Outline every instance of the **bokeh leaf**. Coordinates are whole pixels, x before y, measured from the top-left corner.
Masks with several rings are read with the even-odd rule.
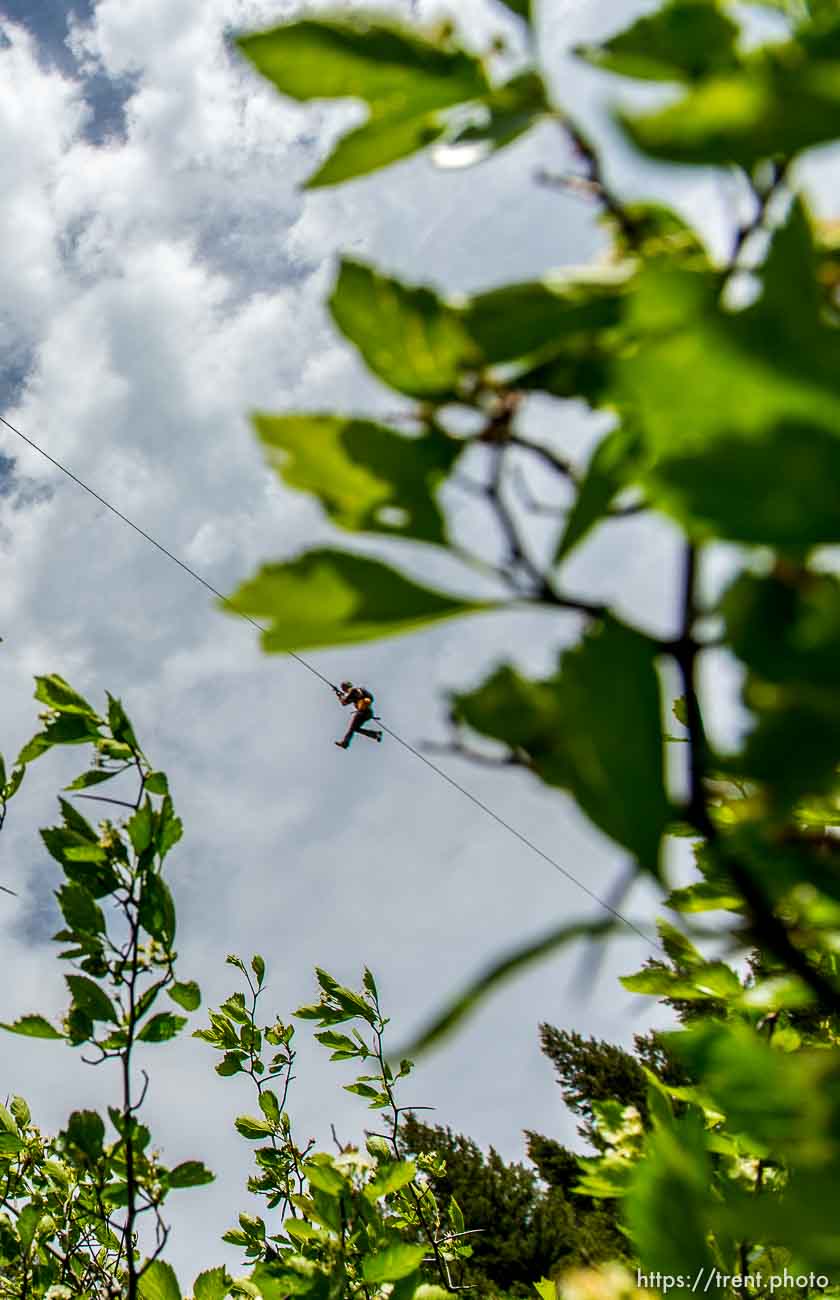
[[[649,80],[696,80],[714,73],[734,70],[739,63],[736,47],[739,30],[737,24],[712,0],[672,0],[654,12],[638,19],[627,29],[597,45],[579,46],[573,52],[599,69],[620,75]]]
[[[650,640],[609,616],[577,646],[563,655],[557,676],[545,681],[528,681],[511,668],[501,668],[474,693],[454,697],[454,715],[473,729],[527,753],[530,768],[546,783],[569,789],[585,812],[602,830],[636,854],[643,868],[658,874],[659,846],[670,812],[664,786],[659,689],[654,663],[656,648]]]
[[[295,560],[266,566],[221,606],[228,611],[271,620],[261,642],[268,653],[366,641],[381,637],[399,635],[463,614],[495,608],[492,602],[458,598],[424,588],[378,561],[325,548],[310,551]]]
[[[302,413],[285,415],[256,414],[252,421],[271,465],[291,488],[316,494],[332,521],[347,530],[378,532],[434,543],[445,541],[445,525],[433,496],[463,449],[463,443],[437,428],[411,439],[379,423],[350,417]]]
[[[379,274],[365,263],[344,259],[329,304],[335,324],[357,348],[371,371],[392,388],[408,396],[426,400],[442,400],[456,395],[461,370],[480,360],[458,313],[428,288],[409,286]]]

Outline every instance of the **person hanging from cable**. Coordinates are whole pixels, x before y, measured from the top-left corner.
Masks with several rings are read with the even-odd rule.
[[[344,738],[333,743],[344,749],[349,748],[355,734],[359,734],[378,742],[382,741],[383,733],[380,729],[365,729],[365,724],[374,718],[373,707],[374,697],[367,687],[354,686],[352,682],[344,681],[339,688],[332,687],[343,707],[353,706],[353,714]]]

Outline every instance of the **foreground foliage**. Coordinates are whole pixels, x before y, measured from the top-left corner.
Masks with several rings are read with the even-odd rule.
[[[265,649],[296,651],[402,634],[444,619],[501,608],[540,607],[581,624],[581,636],[543,680],[501,663],[477,689],[451,695],[452,751],[521,768],[548,787],[569,793],[595,826],[662,888],[665,903],[693,929],[710,912],[735,964],[709,957],[669,921],[659,927],[664,958],[624,981],[633,992],[669,997],[687,1017],[666,1052],[689,1084],[648,1071],[641,1100],[592,1099],[590,1124],[603,1153],[586,1164],[585,1194],[619,1201],[632,1252],[646,1275],[668,1274],[672,1291],[769,1293],[775,1263],[790,1261],[802,1293],[840,1282],[836,1224],[840,1172],[835,1144],[839,944],[840,584],[829,548],[840,542],[839,255],[834,224],[816,220],[796,167],[801,155],[839,136],[840,8],[833,0],[775,0],[738,6],[717,0],[670,0],[577,56],[604,74],[672,87],[655,110],[617,109],[614,119],[631,145],[657,161],[724,169],[738,177],[750,215],[732,222],[730,256],[715,260],[697,231],[658,201],[622,202],[584,125],[549,93],[532,4],[500,0],[510,39],[474,54],[452,24],[410,29],[383,15],[330,14],[293,20],[239,41],[241,52],[282,93],[298,100],[353,98],[367,106],[367,119],[344,136],[308,182],[312,188],[360,177],[423,150],[448,167],[485,159],[539,125],[552,125],[570,167],[542,180],[600,204],[608,246],[597,266],[457,298],[352,259],[341,261],[329,305],[335,323],[375,377],[406,404],[388,421],[348,412],[258,413],[253,424],[271,463],[289,487],[317,496],[335,526],[388,547],[388,560],[326,546],[263,568],[232,597],[233,610],[267,619]],[[673,632],[661,639],[568,587],[568,560],[598,529],[628,527],[639,510],[667,516],[682,540]],[[735,748],[716,745],[705,723],[701,674],[708,655],[725,653],[739,665],[750,726]],[[500,978],[582,935],[587,924],[564,922],[535,942],[504,954],[434,1018],[416,1048],[450,1030]],[[583,465],[570,456],[561,433],[540,439],[533,431],[532,397],[583,404],[600,417],[600,439]],[[496,577],[497,597],[435,591],[392,566],[390,556],[416,558],[418,542],[461,559],[467,594],[472,570]],[[474,553],[462,545],[453,504],[460,489],[495,526],[497,543]],[[672,835],[694,840],[698,876],[687,888],[670,889],[665,848]],[[705,596],[704,561],[711,545],[728,543],[733,573],[720,599]],[[555,512],[552,546],[537,543],[532,519]],[[550,497],[537,503],[529,484],[539,472]],[[477,517],[469,535],[488,538]],[[589,927],[606,938],[613,922]]]
[[[580,56],[604,74],[671,84],[673,98],[654,110],[615,113],[625,137],[652,159],[735,171],[752,206],[748,219],[733,222],[730,256],[716,262],[691,226],[657,202],[622,203],[585,129],[548,94],[529,0],[499,0],[522,58],[472,54],[449,23],[416,31],[385,17],[342,14],[297,19],[239,41],[244,56],[283,93],[299,100],[355,98],[369,111],[310,178],[312,188],[352,179],[426,149],[447,165],[488,157],[542,123],[554,126],[573,169],[545,179],[602,207],[608,257],[585,274],[555,274],[456,300],[354,260],[342,261],[329,305],[336,324],[383,386],[407,401],[399,420],[339,412],[260,413],[254,423],[268,457],[289,487],[316,495],[333,523],[399,555],[402,542],[445,550],[496,581],[496,597],[437,592],[376,557],[325,546],[261,569],[228,603],[237,612],[267,618],[266,649],[294,651],[396,635],[476,612],[533,605],[579,621],[582,636],[544,680],[528,679],[510,662],[450,702],[455,752],[493,757],[572,797],[655,885],[684,928],[661,921],[657,957],[623,981],[630,992],[670,1000],[681,1028],[642,1049],[621,1083],[613,1069],[576,1092],[592,1153],[574,1185],[558,1151],[532,1141],[533,1158],[620,1226],[628,1258],[656,1291],[768,1296],[838,1291],[840,1154],[838,802],[840,587],[829,548],[840,542],[839,268],[836,228],[816,219],[795,170],[800,155],[840,135],[840,9],[833,0],[766,0],[762,6],[671,0]],[[175,975],[175,912],[162,867],[180,832],[165,777],[147,761],[117,700],[100,716],[59,677],[38,679],[45,726],[0,779],[0,822],[28,764],[55,744],[91,745],[96,758],[75,791],[132,771],[140,787],[122,822],[91,826],[68,799],[44,842],[66,876],[59,893],[71,1007],[58,1027],[35,1013],[6,1028],[84,1048],[117,1069],[121,1093],[108,1118],[79,1111],[55,1139],[42,1136],[20,1098],[1,1111],[0,1295],[180,1300],[181,1286],[164,1258],[168,1193],[211,1177],[199,1160],[165,1168],[140,1121],[135,1049],[175,1037],[200,1002],[198,986]],[[266,1219],[243,1215],[227,1237],[244,1250],[247,1273],[237,1280],[212,1267],[193,1283],[196,1300],[238,1295],[432,1299],[449,1292],[470,1260],[469,1227],[433,1152],[407,1158],[395,1090],[408,1067],[388,1064],[375,982],[350,990],[320,971],[320,1002],[303,1010],[334,1057],[363,1064],[355,1089],[387,1123],[362,1149],[314,1152],[296,1142],[284,1102],[294,1048],[288,1023],[257,1024],[264,964],[233,962],[246,981],[197,1033],[220,1053],[219,1073],[251,1077],[261,1113],[237,1120],[240,1135],[257,1143],[252,1190],[266,1198]],[[673,634],[660,639],[567,586],[567,561],[598,529],[626,527],[641,509],[667,516],[682,540]],[[433,1019],[423,1044],[455,1025],[501,977],[585,934],[607,940],[615,921],[565,922],[497,960]],[[740,667],[749,728],[737,746],[716,745],[704,720],[701,664],[725,652]],[[570,458],[560,435],[540,441],[531,430],[531,397],[582,403],[610,423],[584,465]],[[462,545],[444,502],[460,484],[496,525],[498,546],[473,554]],[[621,1267],[564,1278],[564,1295],[636,1296],[641,1281]],[[734,572],[722,596],[708,603],[702,578],[709,546],[729,543]],[[692,840],[698,873],[687,887],[670,888],[666,842],[674,835]],[[771,39],[744,41],[741,25],[767,7],[776,15]],[[531,519],[557,514],[550,552],[535,546]],[[536,503],[526,479],[540,469],[552,499]],[[676,776],[665,765],[666,742],[685,760]],[[135,1243],[144,1222],[153,1225],[145,1258]],[[558,1062],[569,1061],[569,1042],[554,1041]]]

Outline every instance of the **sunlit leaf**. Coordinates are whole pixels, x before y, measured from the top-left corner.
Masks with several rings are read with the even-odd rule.
[[[160,1259],[155,1259],[141,1275],[138,1280],[137,1286],[141,1300],[182,1300],[182,1295],[176,1274],[169,1264]]]
[[[364,1258],[362,1268],[364,1279],[371,1284],[398,1280],[414,1272],[419,1266],[426,1253],[426,1247],[422,1245],[417,1246],[404,1243],[397,1243]]]
[[[693,81],[711,74],[736,69],[739,61],[736,48],[739,31],[737,24],[711,0],[672,0],[654,12],[639,18],[628,28],[598,45],[579,46],[573,52],[602,70],[629,77],[665,81],[684,80]]]
[[[659,687],[654,664],[656,646],[642,635],[608,617],[575,648],[564,653],[556,677],[542,681],[529,681],[510,668],[501,668],[474,693],[454,697],[454,715],[474,729],[527,753],[531,769],[546,783],[571,790],[583,809],[602,830],[635,853],[644,869],[658,873],[660,841],[670,813],[664,783]]]
[[[418,437],[406,437],[385,426],[366,420],[313,413],[281,415],[256,414],[252,420],[269,462],[291,488],[316,494],[332,521],[348,530],[379,532],[440,544],[445,538],[444,520],[433,496],[463,448],[463,443],[436,428]]]
[[[378,561],[325,548],[311,551],[291,562],[264,566],[256,577],[245,584],[221,608],[271,621],[261,640],[266,651],[279,652],[358,642],[406,633],[459,615],[495,608],[491,602],[457,598],[424,588]]]
[[[329,304],[333,318],[338,327],[357,348],[373,373],[391,387],[411,397],[440,400],[456,396],[461,370],[481,360],[457,312],[445,303],[430,288],[410,286],[380,274],[366,264],[344,258]]]

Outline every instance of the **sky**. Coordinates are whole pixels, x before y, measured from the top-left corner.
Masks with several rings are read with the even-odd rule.
[[[250,409],[394,409],[331,325],[324,305],[341,249],[401,276],[462,293],[590,261],[601,245],[591,206],[533,184],[536,167],[569,165],[561,140],[547,128],[475,170],[443,172],[421,157],[341,188],[304,195],[297,188],[356,109],[297,106],[281,99],[229,53],[224,33],[266,26],[299,11],[290,0],[91,0],[82,3],[0,0],[0,249],[0,412],[222,591],[231,591],[263,562],[336,538],[313,500],[288,492],[267,470],[246,419]],[[366,963],[377,975],[397,1046],[492,955],[560,921],[594,914],[588,897],[399,746],[334,748],[344,720],[327,688],[290,659],[262,655],[253,628],[218,611],[207,592],[9,433],[0,434],[0,748],[10,760],[38,726],[32,676],[57,671],[98,705],[108,689],[123,700],[148,755],[167,772],[186,835],[170,859],[182,978],[200,980],[206,1009],[238,987],[224,955],[262,952],[269,967],[266,1022],[314,998],[316,964],[352,985]],[[525,1127],[571,1142],[576,1133],[537,1040],[540,1022],[624,1043],[668,1016],[622,992],[616,976],[637,969],[651,951],[631,931],[610,941],[596,979],[585,992],[573,983],[581,952],[549,961],[505,987],[457,1036],[421,1062],[402,1100],[436,1108],[431,1117],[519,1160]],[[198,1269],[240,1259],[219,1237],[249,1200],[250,1148],[232,1129],[234,1115],[256,1109],[245,1082],[217,1078],[211,1050],[185,1034],[174,1046],[145,1049],[151,1084],[144,1113],[167,1162],[199,1157],[218,1173],[214,1185],[172,1194],[170,1258],[186,1289]],[[414,744],[443,736],[443,692],[475,685],[504,657],[541,673],[581,631],[574,614],[491,615],[397,640],[307,656],[329,678],[369,682],[388,725]],[[12,805],[0,842],[0,878],[19,894],[0,903],[5,970],[0,1017],[62,1011],[66,998],[55,947],[57,874],[36,833],[57,818],[56,791],[79,771],[78,753],[40,758]],[[720,249],[740,196],[718,177],[645,163],[622,145],[605,121],[607,81],[565,57],[570,45],[612,30],[642,4],[568,0],[543,7],[539,38],[557,95],[607,143],[611,177],[625,195],[658,194],[679,205]],[[624,867],[623,856],[563,797],[532,780],[444,759],[447,771],[602,897]],[[568,587],[603,597],[656,631],[672,629],[676,536],[666,522],[646,519],[600,531],[569,567]],[[60,1126],[72,1108],[114,1100],[118,1081],[57,1044],[0,1038],[0,1090],[25,1095],[45,1130]],[[344,1140],[358,1139],[371,1118],[304,1027],[290,1111],[300,1134],[328,1144],[331,1121]],[[576,406],[531,403],[528,427],[557,446],[584,450],[596,431]],[[460,0],[458,17],[474,43],[507,22],[490,0]],[[415,574],[463,588],[463,575],[418,549],[399,558]],[[720,728],[732,724],[732,671],[716,663]],[[641,884],[625,908],[649,924],[658,909],[654,891]],[[420,0],[421,18],[440,12],[433,0]],[[732,565],[725,552],[716,558],[718,577]],[[482,541],[487,523],[467,524]]]

